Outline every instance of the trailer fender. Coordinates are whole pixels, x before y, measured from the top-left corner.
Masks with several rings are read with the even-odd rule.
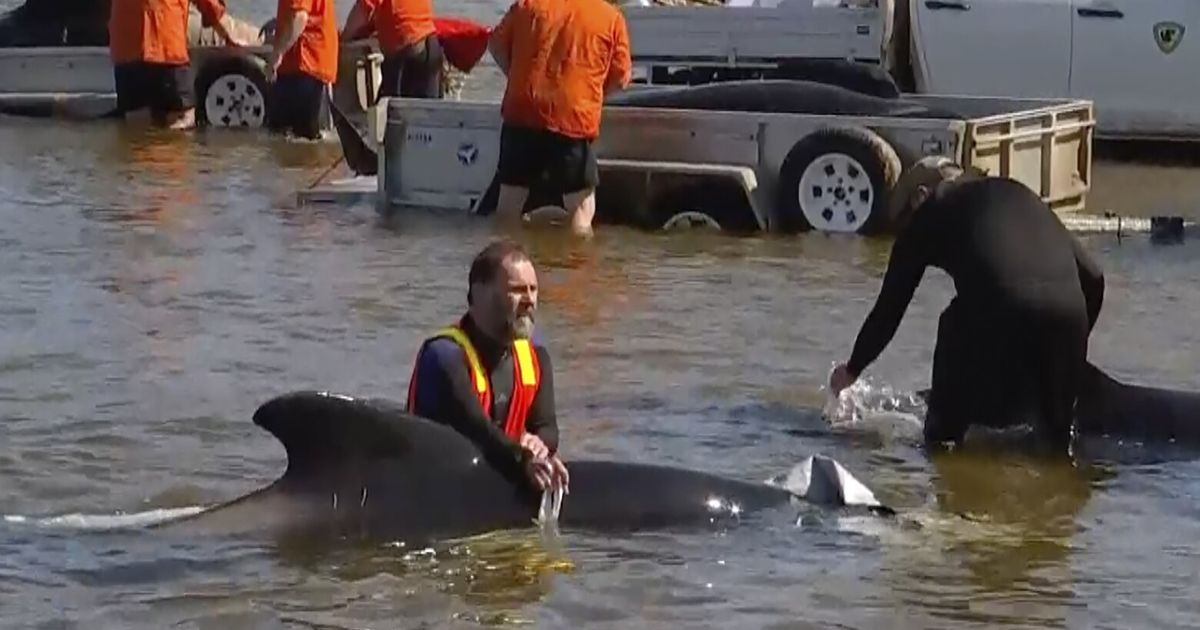
[[[196,75],[194,87],[196,95],[197,124],[218,127],[247,127],[256,128],[265,126],[268,115],[270,89],[265,61],[254,54],[236,53],[216,55],[204,61]]]
[[[832,127],[817,130],[799,140],[788,153],[780,169],[778,184],[777,219],[782,230],[788,232],[816,230],[826,232],[871,234],[885,232],[891,227],[888,212],[888,195],[902,171],[901,161],[895,149],[875,132],[862,127]]]

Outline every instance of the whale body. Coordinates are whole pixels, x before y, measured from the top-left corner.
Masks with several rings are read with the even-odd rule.
[[[474,444],[450,427],[406,413],[400,405],[387,399],[360,399],[323,392],[301,390],[265,402],[254,414],[254,423],[272,433],[287,450],[286,472],[271,484],[239,498],[189,516],[156,525],[155,529],[187,533],[268,534],[275,536],[327,537],[375,541],[426,541],[464,537],[497,530],[532,526],[538,518],[543,496],[517,480],[508,479],[486,462]],[[670,466],[595,460],[569,460],[570,488],[557,516],[557,527],[609,532],[709,525],[796,501],[823,506],[855,506],[880,515],[895,514],[837,462],[819,455],[807,458],[784,475],[756,483]]]

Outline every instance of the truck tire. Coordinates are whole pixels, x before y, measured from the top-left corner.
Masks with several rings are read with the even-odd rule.
[[[267,120],[270,88],[267,76],[266,62],[254,55],[241,54],[213,57],[205,61],[196,76],[194,87],[196,95],[197,124],[206,126],[258,128],[265,126]]]
[[[820,129],[804,137],[793,146],[781,166],[779,178],[777,217],[784,231],[810,231],[870,234],[885,232],[891,227],[888,212],[888,194],[901,173],[902,164],[894,148],[877,134],[866,128],[851,127]]]

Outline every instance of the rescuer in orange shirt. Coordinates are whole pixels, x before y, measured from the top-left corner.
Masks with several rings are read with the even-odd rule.
[[[369,26],[373,26],[384,58],[381,68],[382,82],[378,96],[396,96],[438,99],[441,95],[441,79],[444,57],[437,33],[431,0],[357,0],[351,9],[342,32],[343,39],[352,39]]]
[[[268,61],[273,81],[267,126],[274,132],[288,132],[307,139],[320,139],[322,121],[328,114],[326,101],[337,74],[339,47],[334,0],[278,0],[275,39]]]
[[[195,125],[194,102],[188,44],[188,0],[112,0],[109,23],[109,43],[114,72],[118,111],[123,115],[148,108],[154,123],[177,129],[191,128]],[[221,0],[192,0],[199,10],[205,27],[211,27],[230,45],[238,45],[224,24],[225,8]]]
[[[595,209],[594,192],[600,178],[592,144],[599,132],[604,96],[629,85],[631,70],[629,38],[622,12],[604,0],[519,0],[512,5],[492,33],[489,50],[508,80],[501,107],[502,125],[498,171],[500,186],[496,212],[500,221],[518,222],[532,183],[545,174],[556,189],[562,192],[564,208],[571,214],[571,230],[580,235],[589,236]]]

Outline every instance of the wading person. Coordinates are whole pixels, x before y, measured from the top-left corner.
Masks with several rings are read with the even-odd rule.
[[[834,368],[829,387],[835,396],[856,380],[890,342],[927,267],[939,267],[953,279],[956,295],[940,317],[932,373],[932,388],[924,431],[927,443],[960,442],[971,424],[998,427],[1032,424],[1045,446],[1067,453],[1073,434],[1074,406],[1087,355],[1088,337],[1102,306],[1104,283],[1102,271],[1039,196],[1012,179],[971,175],[944,157],[922,159],[898,180],[890,201],[899,230],[877,300],[858,333],[849,361]]]
[[[189,0],[111,0],[109,30],[110,55],[113,63],[118,113],[127,118],[129,114],[146,110],[156,125],[177,129],[187,129],[195,126],[195,108],[188,43]],[[192,0],[198,9],[205,27],[211,27],[231,46],[239,45],[228,29],[224,4],[219,0]]]
[[[276,20],[275,39],[268,60],[272,82],[267,126],[272,132],[289,133],[307,139],[320,139],[323,119],[327,116],[326,101],[337,74],[339,47],[334,0],[278,0]]]
[[[488,49],[508,79],[501,106],[502,123],[498,169],[497,219],[508,224],[519,223],[531,186],[545,175],[569,214],[572,232],[585,236],[590,235],[595,209],[594,191],[600,180],[592,144],[599,134],[604,95],[627,86],[632,72],[628,31],[621,11],[604,0],[519,0],[512,5],[492,33]]]
[[[568,471],[557,454],[559,440],[554,399],[552,369],[548,352],[533,336],[538,293],[537,274],[525,249],[508,241],[498,241],[485,248],[475,257],[468,274],[467,311],[458,322],[435,333],[420,348],[409,383],[408,406],[410,413],[452,426],[474,442],[491,464],[514,479],[526,478],[538,491],[567,487]]]
[[[432,0],[358,0],[353,4],[341,35],[344,40],[354,39],[374,30],[382,53],[380,97],[393,97],[440,98],[444,56],[436,31]]]

